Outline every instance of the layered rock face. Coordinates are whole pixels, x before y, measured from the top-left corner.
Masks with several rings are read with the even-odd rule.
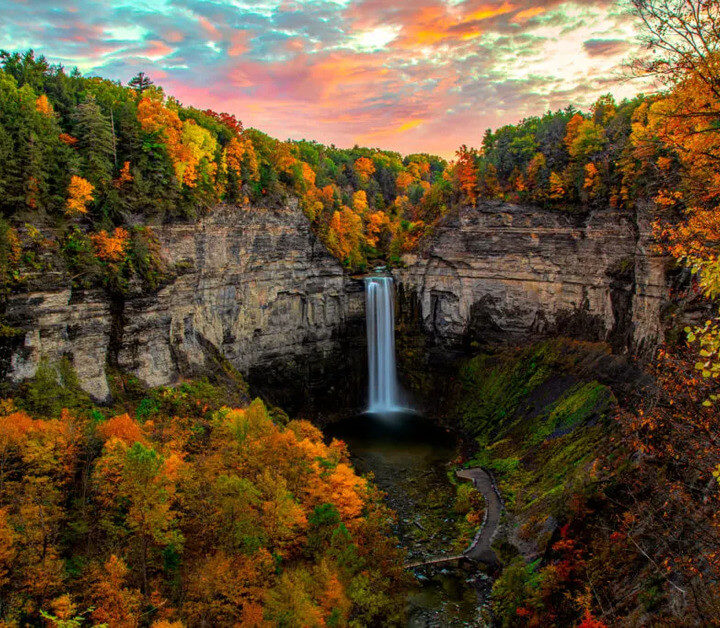
[[[405,311],[414,311],[422,328],[442,347],[458,347],[468,343],[531,339],[554,334],[609,341],[617,350],[648,351],[661,339],[660,309],[666,294],[663,259],[653,249],[647,210],[640,209],[636,214],[621,214],[615,211],[600,211],[581,218],[558,212],[498,203],[487,203],[474,208],[466,207],[440,225],[422,252],[405,257],[407,267],[396,272]]]
[[[259,392],[292,412],[314,398],[358,407],[363,401],[365,381],[364,295],[362,282],[352,280],[316,239],[296,202],[279,209],[218,207],[198,223],[156,227],[164,259],[179,272],[172,282],[156,292],[113,301],[101,290],[72,290],[61,277],[43,283],[56,287],[15,295],[8,302],[4,321],[24,333],[0,347],[0,366],[3,376],[17,382],[33,376],[43,358],[52,364],[66,358],[72,363],[84,388],[97,400],[109,398],[106,365],[117,366],[152,386],[170,384],[180,379],[215,371],[225,359],[246,376]],[[407,267],[396,271],[399,314],[398,352],[401,374],[419,377],[425,370],[427,344],[438,346],[443,363],[451,360],[446,350],[466,347],[474,342],[521,341],[556,334],[610,341],[617,350],[650,351],[661,337],[660,309],[666,292],[662,258],[653,252],[647,213],[596,212],[582,218],[560,213],[496,203],[464,209],[444,222],[421,253],[406,257]]]
[[[100,292],[63,289],[15,296],[7,306],[7,322],[28,331],[6,361],[7,376],[17,381],[32,376],[42,358],[55,362],[65,356],[71,360],[84,387],[97,399],[107,399],[109,390],[105,374],[105,363],[115,363],[151,386],[164,385],[217,367],[217,358],[225,359],[247,376],[260,378],[259,384],[321,382],[326,370],[344,358],[344,345],[363,332],[364,304],[362,285],[347,279],[339,263],[329,255],[316,239],[296,202],[277,210],[220,206],[199,223],[156,228],[165,260],[183,271],[173,282],[155,293],[111,303]]]

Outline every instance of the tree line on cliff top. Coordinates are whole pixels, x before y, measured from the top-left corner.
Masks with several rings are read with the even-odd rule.
[[[2,280],[5,285],[20,276],[23,258],[31,270],[39,248],[55,246],[70,269],[93,264],[122,277],[152,266],[152,223],[198,219],[222,201],[243,206],[273,205],[295,196],[319,237],[333,255],[352,270],[361,270],[374,258],[398,264],[452,207],[492,199],[535,204],[576,212],[595,206],[629,207],[638,199],[656,194],[659,179],[675,171],[672,153],[658,166],[661,149],[648,153],[642,135],[648,127],[648,109],[654,100],[641,97],[618,104],[609,96],[601,97],[588,113],[569,108],[486,132],[479,150],[460,146],[452,163],[430,154],[407,155],[370,148],[341,149],[309,141],[278,141],[257,130],[244,127],[234,115],[184,106],[142,74],[127,85],[66,70],[29,51],[0,53],[0,208],[5,219],[2,226]]]

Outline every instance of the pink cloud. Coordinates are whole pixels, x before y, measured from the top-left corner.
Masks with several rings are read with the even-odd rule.
[[[175,50],[162,41],[158,40],[150,40],[146,48],[138,52],[138,54],[152,58],[166,57]]]

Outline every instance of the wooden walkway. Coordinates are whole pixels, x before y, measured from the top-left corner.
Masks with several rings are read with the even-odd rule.
[[[464,553],[459,555],[449,556],[442,556],[405,564],[403,568],[411,569],[423,566],[437,565],[455,562],[459,562],[465,558]]]
[[[462,469],[456,472],[458,477],[469,480],[483,495],[486,507],[484,520],[469,547],[461,555],[439,556],[405,564],[405,568],[412,569],[424,566],[445,564],[469,560],[475,562],[481,562],[491,566],[497,566],[499,562],[491,546],[492,541],[498,528],[503,508],[502,499],[492,476],[482,468],[474,468],[472,469]]]

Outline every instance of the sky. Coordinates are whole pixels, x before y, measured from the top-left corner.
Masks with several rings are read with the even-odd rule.
[[[234,113],[247,127],[254,126],[279,139],[311,139],[345,148],[357,144],[409,153],[428,152],[450,157],[460,144],[479,146],[485,130],[571,104],[583,108],[608,91],[618,98],[635,94],[642,87],[623,78],[622,63],[637,50],[637,25],[622,3],[602,0],[409,0],[405,2],[381,0],[0,0],[0,49],[15,50],[33,49],[55,63],[77,67],[85,74],[126,81],[142,70],[184,104]]]

